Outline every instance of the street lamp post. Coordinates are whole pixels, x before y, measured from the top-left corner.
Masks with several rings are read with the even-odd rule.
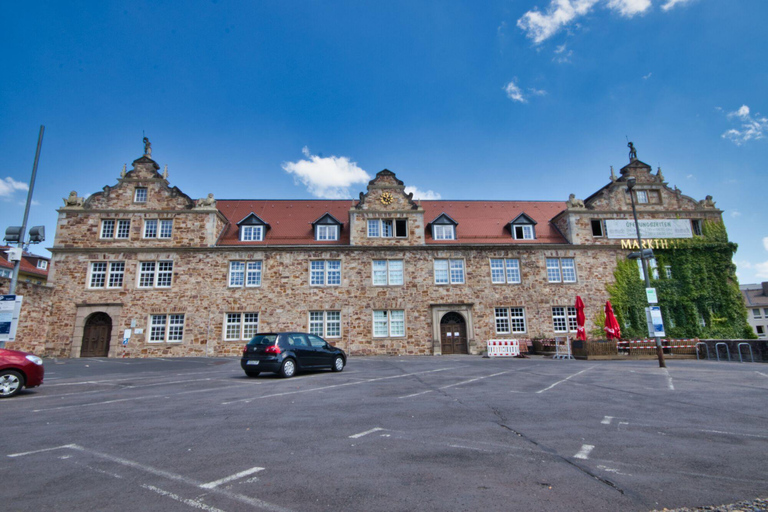
[[[627,190],[630,196],[632,211],[635,224],[640,257],[646,289],[651,288],[650,280],[648,271],[646,251],[643,248],[642,240],[639,225],[634,198],[633,189],[636,183],[636,179],[633,175],[627,178]],[[666,367],[661,342],[661,338],[655,336],[657,354],[660,367],[664,368]]]

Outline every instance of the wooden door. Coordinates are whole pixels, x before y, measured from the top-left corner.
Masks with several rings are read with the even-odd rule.
[[[440,327],[441,347],[443,355],[457,354],[468,354],[467,337],[466,323],[462,315],[451,311],[442,317]]]
[[[81,349],[81,357],[107,357],[108,355],[112,324],[109,315],[102,313],[95,313],[88,318],[85,325]]]

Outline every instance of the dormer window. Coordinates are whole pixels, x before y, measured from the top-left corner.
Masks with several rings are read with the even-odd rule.
[[[342,225],[338,220],[329,213],[326,213],[311,224],[314,226],[315,240],[320,241],[334,241],[339,240],[339,236]]]
[[[239,241],[264,241],[265,231],[269,228],[268,224],[252,212],[237,223],[239,230]]]
[[[145,203],[147,200],[147,188],[145,187],[138,187],[135,189],[134,202],[137,203]]]
[[[443,213],[430,223],[433,240],[456,240],[456,227],[458,223],[446,214]]]
[[[524,213],[522,213],[511,222],[510,223],[510,228],[513,238],[517,240],[532,240],[536,238],[535,233],[535,228],[536,222]]]
[[[48,267],[48,262],[49,261],[40,259],[40,260],[37,261],[37,265],[36,265],[38,269],[46,270]]]

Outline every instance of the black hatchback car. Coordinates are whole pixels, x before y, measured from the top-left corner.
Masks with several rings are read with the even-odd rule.
[[[285,378],[293,377],[297,370],[320,369],[330,368],[333,372],[339,372],[343,370],[346,363],[346,355],[344,351],[331,345],[320,337],[312,334],[295,332],[256,334],[244,348],[241,360],[241,366],[248,377],[256,377],[262,372],[274,372]]]

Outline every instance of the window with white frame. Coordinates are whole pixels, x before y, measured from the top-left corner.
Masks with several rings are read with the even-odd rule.
[[[0,268],[0,277],[11,277],[12,273],[12,271],[8,269]]]
[[[184,320],[185,314],[164,314],[160,315],[150,315],[150,325],[148,342],[152,343],[171,342],[180,342],[183,340]]]
[[[315,228],[316,241],[331,241],[339,239],[339,225],[316,225]]]
[[[171,219],[146,219],[144,222],[144,227],[143,238],[156,238],[167,239],[171,238],[173,222]]]
[[[600,219],[591,219],[590,223],[593,237],[604,237],[603,221]]]
[[[506,283],[511,284],[517,284],[521,283],[521,279],[520,268],[518,259],[490,259],[492,283],[497,284],[502,284]]]
[[[309,333],[325,338],[339,338],[341,335],[341,318],[340,311],[309,311]]]
[[[513,234],[515,239],[534,239],[535,235],[534,226],[531,224],[513,224]]]
[[[139,203],[145,203],[147,200],[147,188],[145,187],[138,187],[135,189],[134,202]]]
[[[636,199],[638,204],[646,204],[650,201],[648,199],[648,195],[647,191],[643,190],[637,190],[635,191],[636,195]]]
[[[698,236],[702,236],[703,234],[702,220],[700,219],[692,219],[691,221],[693,234]]]
[[[456,240],[455,231],[455,226],[448,224],[432,224],[432,234],[434,240]]]
[[[404,281],[403,260],[373,260],[372,265],[372,280],[374,286],[399,285],[403,285]]]
[[[37,261],[36,266],[38,268],[42,270],[46,270],[48,266],[48,261],[46,260],[41,259]]]
[[[367,225],[367,233],[369,238],[391,238],[395,237],[400,238],[407,238],[408,234],[407,227],[407,219],[369,219]]]
[[[522,333],[526,333],[526,324],[524,308],[520,307],[511,307],[509,308],[495,308],[495,318],[496,334]]]
[[[753,315],[753,317],[757,319],[761,318],[761,312],[760,308],[754,308],[752,309]]]
[[[153,261],[151,262],[139,262],[138,288],[171,288],[173,271],[173,261]]]
[[[225,319],[224,336],[225,340],[229,341],[236,340],[248,340],[254,336],[258,331],[259,314],[254,312],[245,312],[241,313],[226,313]]]
[[[577,328],[576,313],[576,308],[572,306],[566,307],[552,307],[552,315],[554,332],[558,333],[569,332],[576,332]]]
[[[261,286],[262,280],[262,270],[263,262],[259,260],[254,261],[230,261],[228,284],[229,287],[257,287]]]
[[[89,288],[122,288],[124,280],[125,266],[125,262],[92,262],[90,267]]]
[[[240,231],[240,241],[263,241],[264,231],[264,225],[243,225],[239,227]]]
[[[655,258],[650,258],[646,260],[648,266],[649,276],[650,279],[659,279],[659,270],[657,262]],[[640,279],[644,280],[643,268],[642,259],[636,259],[639,271]],[[667,271],[667,277],[671,279],[671,267],[666,267]]]
[[[341,284],[341,264],[340,260],[312,260],[310,263],[310,285],[315,286],[337,286]]]
[[[465,282],[464,269],[464,260],[456,259],[436,259],[434,262],[434,276],[435,284],[462,284]]]
[[[405,336],[405,321],[404,310],[373,310],[373,337],[401,337]]]
[[[560,282],[567,283],[571,283],[576,282],[576,275],[575,262],[574,258],[547,258],[546,262],[547,278],[549,282],[554,283]]]
[[[756,333],[759,338],[765,338],[766,336],[766,334],[764,326],[756,326],[755,329],[756,329]]]
[[[128,239],[130,234],[130,219],[103,219],[101,225],[100,238],[105,239]]]

